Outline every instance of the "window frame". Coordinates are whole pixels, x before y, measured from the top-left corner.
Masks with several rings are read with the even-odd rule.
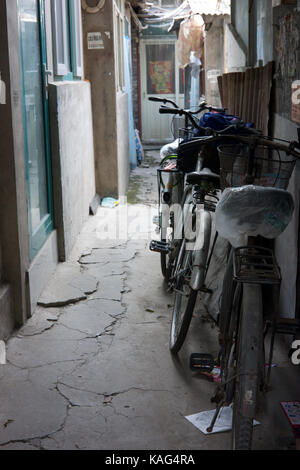
[[[124,57],[124,30],[125,32],[124,23],[124,4],[123,0],[118,0],[118,3],[114,0],[114,24],[115,62],[116,86],[117,92],[124,92],[125,88]]]
[[[83,62],[83,33],[82,28],[81,5],[81,0],[69,0],[70,20],[70,28],[71,50],[71,64],[74,77],[83,78],[83,73],[84,69]]]
[[[63,80],[79,80],[83,79],[84,72],[83,59],[83,37],[81,15],[81,0],[51,0],[51,4],[53,32],[53,73],[55,81]],[[58,32],[61,21],[64,27],[61,36],[63,40],[63,62],[59,62],[59,56],[61,52],[61,48],[62,44],[59,44]],[[58,4],[61,5],[61,11],[58,10]],[[62,19],[58,18],[61,13],[62,15]]]

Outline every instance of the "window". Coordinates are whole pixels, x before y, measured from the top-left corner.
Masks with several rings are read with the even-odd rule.
[[[81,8],[81,0],[52,0],[53,33],[54,45],[54,72],[57,77],[65,79],[72,79],[75,77],[83,77],[83,62],[82,39]]]
[[[183,1],[184,0],[152,0],[152,3],[156,6],[163,8],[176,8],[180,6]]]
[[[115,55],[116,71],[117,91],[123,90],[125,85],[124,70],[124,18],[122,10],[123,4],[122,0],[116,0],[114,6],[114,21],[115,25],[114,29],[115,43]]]

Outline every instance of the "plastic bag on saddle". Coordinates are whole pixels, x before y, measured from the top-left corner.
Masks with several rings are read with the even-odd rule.
[[[270,239],[278,237],[286,228],[291,220],[294,209],[294,204],[292,196],[289,192],[277,188],[250,185],[234,188],[229,188],[225,189],[220,199],[216,209],[216,229],[221,237],[229,241],[234,248],[245,244],[245,236],[261,236]]]
[[[162,147],[160,151],[160,155],[161,159],[163,159],[169,156],[176,155],[177,155],[178,149],[179,146],[183,139],[178,138],[173,142],[167,144]]]

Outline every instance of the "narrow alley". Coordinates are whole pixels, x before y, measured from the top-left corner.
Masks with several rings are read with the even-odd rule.
[[[157,200],[156,167],[159,160],[159,151],[148,151],[143,166],[133,171],[128,195],[129,201],[128,211],[133,210],[142,215],[143,235],[138,241],[134,236],[137,225],[129,224],[128,239],[103,240],[108,221],[115,223],[117,217],[125,208],[121,205],[114,209],[99,208],[97,216],[89,219],[81,233],[69,261],[60,265],[40,298],[36,314],[7,342],[7,364],[0,366],[1,391],[0,412],[0,450],[138,450],[142,449],[199,450],[230,449],[230,433],[222,433],[205,436],[184,417],[215,407],[209,402],[216,384],[189,370],[189,353],[194,352],[210,352],[217,355],[217,329],[209,319],[199,300],[187,343],[176,360],[168,351],[168,340],[173,296],[167,293],[162,281],[158,256],[148,250],[152,227],[150,216],[148,225],[143,216]],[[292,397],[293,387],[286,386],[293,377],[287,358],[276,358],[277,366],[274,375],[274,395],[263,410],[261,423],[255,430],[257,447],[263,449],[293,448],[293,438],[279,405],[278,393],[281,399]]]

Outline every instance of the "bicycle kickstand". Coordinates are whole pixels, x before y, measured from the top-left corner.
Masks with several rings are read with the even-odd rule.
[[[219,415],[221,409],[225,404],[225,400],[220,402],[218,404],[214,415],[212,421],[210,425],[207,429],[207,432],[210,433],[212,432],[216,421]]]

